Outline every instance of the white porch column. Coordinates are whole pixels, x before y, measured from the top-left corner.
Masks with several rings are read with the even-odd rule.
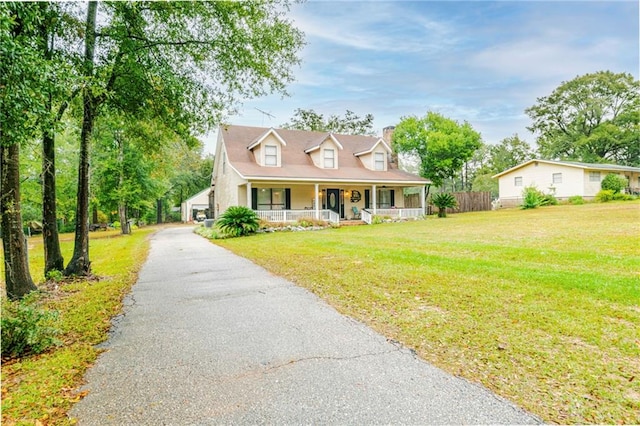
[[[252,186],[251,182],[247,182],[247,186],[246,184],[247,190],[247,195],[246,193],[247,201],[246,199],[247,203],[246,205],[250,210],[252,207]]]
[[[425,210],[425,198],[426,194],[425,192],[426,186],[422,185],[420,191],[421,209],[423,213],[423,215],[427,213]]]
[[[314,186],[314,197],[315,203],[314,201],[315,212],[315,216],[316,220],[320,220],[320,216],[319,197],[319,185],[317,182]]]
[[[372,185],[372,195],[371,200],[372,198],[372,203],[373,215],[377,214],[377,187],[376,185]]]

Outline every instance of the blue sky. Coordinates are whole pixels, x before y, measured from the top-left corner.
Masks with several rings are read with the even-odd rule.
[[[295,71],[296,81],[288,87],[289,97],[275,95],[243,102],[237,114],[226,119],[230,124],[277,127],[290,120],[296,108],[312,109],[327,116],[334,114],[343,115],[347,109],[361,116],[370,113],[375,116],[374,129],[380,135],[383,127],[397,124],[403,117],[412,115],[423,116],[429,111],[435,111],[460,122],[467,121],[482,134],[485,143],[495,143],[516,133],[533,145],[535,137],[525,128],[531,123],[523,110],[535,104],[538,97],[547,96],[563,82],[584,74],[605,70],[630,73],[639,79],[639,1],[627,1],[316,1],[312,0],[292,7],[289,18],[305,33],[306,45],[301,54],[303,62]],[[205,140],[205,151],[214,152],[215,138],[214,133]],[[258,111],[268,112],[273,118]]]

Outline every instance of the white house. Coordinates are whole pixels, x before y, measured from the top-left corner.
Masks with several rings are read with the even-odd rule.
[[[183,202],[182,201],[181,208],[181,218],[182,222],[191,222],[197,220],[198,213],[206,213],[209,208],[209,196],[210,188],[206,188]]]
[[[551,194],[560,200],[567,199],[572,196],[581,196],[585,199],[593,199],[601,189],[601,181],[608,174],[617,174],[626,178],[628,182],[627,192],[636,193],[640,191],[640,168],[610,164],[598,164],[562,161],[555,161],[535,159],[523,163],[493,176],[499,179],[499,196],[502,206],[514,206],[522,203],[522,194],[525,187],[533,186],[545,193]]]
[[[360,218],[368,223],[375,214],[399,217],[416,217],[424,214],[424,192],[429,180],[400,170],[392,155],[389,143],[380,137],[355,135],[343,135],[331,133],[229,125],[220,127],[213,171],[213,191],[212,204],[215,218],[231,206],[245,206],[254,210],[261,219],[277,222],[295,221],[301,218],[313,218],[333,222],[348,219]],[[406,208],[404,204],[403,188],[419,188],[423,195],[421,208]]]

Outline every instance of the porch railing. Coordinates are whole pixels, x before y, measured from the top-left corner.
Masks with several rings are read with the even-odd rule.
[[[254,210],[256,214],[260,219],[272,222],[277,222],[281,223],[288,222],[296,222],[301,219],[307,218],[312,219],[316,218],[316,210]],[[330,210],[319,210],[320,215],[319,219],[333,223],[339,223],[340,218],[338,214]]]
[[[373,223],[372,222],[372,214],[366,210],[361,210],[361,220],[366,223],[369,224]]]
[[[395,209],[376,209],[375,216],[387,216],[393,218],[408,218],[419,217],[425,214],[421,208],[397,208]],[[371,210],[361,210],[361,220],[368,224],[371,224],[373,219],[374,214]]]
[[[425,214],[422,208],[397,208],[395,209],[377,209],[375,214],[381,216],[388,216],[392,218],[408,218],[419,217]]]

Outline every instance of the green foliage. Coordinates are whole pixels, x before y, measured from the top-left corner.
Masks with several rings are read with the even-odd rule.
[[[576,195],[577,196],[572,196],[568,198],[569,205],[570,204],[576,205],[580,205],[584,204],[584,200],[582,196]]]
[[[633,200],[636,198],[635,197],[629,194],[621,193],[614,193],[613,198],[613,200],[620,201],[628,201]]]
[[[627,187],[628,183],[627,179],[617,174],[610,173],[606,175],[604,179],[601,182],[601,190],[610,190],[614,193],[619,193]]]
[[[299,226],[307,228],[310,227],[325,227],[327,226],[327,222],[310,217],[305,217],[307,218],[302,218],[298,219],[297,224]]]
[[[481,136],[466,122],[462,124],[433,112],[428,112],[426,116],[422,118],[414,116],[404,117],[394,130],[392,143],[396,152],[410,154],[420,159],[420,175],[431,180],[435,186],[441,186],[446,179],[453,177],[461,170],[463,166],[473,155],[476,150],[481,147]]]
[[[384,222],[384,217],[381,215],[373,215],[371,219],[371,224],[373,225],[380,224]]]
[[[27,297],[19,301],[10,302],[4,299],[2,303],[1,326],[1,349],[3,358],[10,358],[42,353],[60,342],[55,337],[61,332],[52,326],[58,316],[56,312],[48,311],[38,307],[34,297]]]
[[[542,200],[545,195],[534,186],[528,186],[523,191],[523,203],[521,207],[523,209],[533,209],[538,207],[542,204]]]
[[[453,208],[457,207],[457,201],[454,195],[450,193],[444,192],[432,194],[431,200],[432,204],[438,207],[438,217],[446,217],[446,209]]]
[[[502,172],[534,158],[534,154],[530,145],[516,134],[511,137],[504,138],[501,142],[496,145],[492,145],[489,150],[489,168],[493,174]]]
[[[609,71],[602,71],[580,76],[568,82],[564,82],[547,97],[538,98],[537,104],[525,110],[534,123],[528,129],[538,135],[537,142],[541,156],[548,159],[560,158],[588,162],[614,161],[619,164],[634,166],[640,165],[640,147],[637,136],[640,131],[640,83],[629,73],[616,74]]]
[[[227,235],[232,237],[245,236],[256,232],[259,226],[259,221],[255,212],[247,207],[241,206],[231,206],[220,216],[216,223],[219,229]]]
[[[372,114],[367,114],[363,119],[348,109],[343,118],[338,115],[332,115],[325,119],[324,115],[316,112],[312,109],[306,110],[299,108],[295,110],[294,115],[291,121],[282,125],[283,128],[288,129],[302,130],[354,135],[374,135],[373,122],[374,118]]]
[[[609,190],[603,189],[598,192],[595,197],[595,200],[599,202],[608,202],[613,200],[615,192],[613,190]]]

